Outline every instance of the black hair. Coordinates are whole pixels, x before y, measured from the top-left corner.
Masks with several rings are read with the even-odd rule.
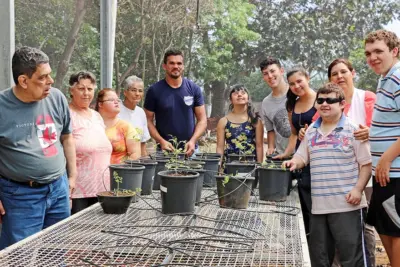
[[[184,55],[182,51],[178,49],[172,48],[174,49],[170,49],[165,52],[163,60],[164,64],[167,64],[167,60],[169,56],[178,56],[178,55],[182,56],[183,59]]]
[[[268,67],[269,66],[275,64],[280,68],[282,67],[280,61],[277,59],[272,57],[268,57],[268,58],[262,61],[259,65],[261,71],[262,71]]]
[[[287,100],[285,105],[288,112],[292,112],[294,109],[296,101],[298,97],[296,94],[295,94],[289,89],[287,93]],[[302,67],[295,67],[288,71],[287,75],[287,79],[288,81],[290,77],[296,73],[299,73],[303,75],[304,77],[309,78],[309,75],[306,70]]]
[[[47,55],[42,51],[36,48],[24,46],[16,50],[12,58],[12,67],[13,79],[16,85],[18,85],[18,77],[21,75],[27,75],[30,79],[40,64],[44,64],[49,63],[49,59]]]
[[[241,91],[245,91],[248,95],[249,97],[247,107],[247,112],[252,124],[256,124],[257,122],[260,117],[258,113],[259,112],[255,112],[251,102],[249,93],[245,86],[241,84],[237,84],[237,85],[232,86],[231,90],[229,94],[229,99],[231,99],[232,94],[235,92]],[[232,111],[233,109],[233,107],[232,102],[229,106],[229,110]]]

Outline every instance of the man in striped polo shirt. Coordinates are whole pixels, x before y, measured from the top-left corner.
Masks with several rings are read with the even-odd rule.
[[[345,103],[343,90],[338,84],[328,83],[318,90],[315,107],[321,117],[309,126],[301,143],[292,160],[283,163],[292,170],[299,169],[310,163],[311,177],[311,188],[312,206],[310,222],[310,236],[309,241],[311,262],[313,266],[331,267],[336,247],[340,256],[340,262],[343,267],[353,267],[370,266],[364,239],[364,214],[367,203],[363,192],[371,174],[371,159],[369,143],[354,139],[354,132],[358,129],[357,125],[349,120],[343,113]]]
[[[370,130],[370,139],[372,159],[372,170],[374,178],[373,191],[367,218],[367,222],[375,227],[380,236],[392,266],[400,267],[400,220],[399,216],[400,212],[400,109],[400,65],[399,56],[400,42],[395,33],[384,30],[378,30],[368,34],[365,40],[365,53],[368,64],[374,72],[381,76],[378,85],[376,93],[376,101],[372,118],[372,124]]]

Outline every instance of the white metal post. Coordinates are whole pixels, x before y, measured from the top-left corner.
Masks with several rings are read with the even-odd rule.
[[[15,48],[15,41],[14,4],[14,0],[1,0],[0,17],[0,90],[6,89],[10,87],[14,84],[12,76],[11,61]]]
[[[100,0],[100,40],[101,56],[100,54],[101,62],[101,71],[100,82],[101,88],[112,88],[113,72],[113,66],[115,43],[115,30],[116,26],[117,4],[117,0]]]

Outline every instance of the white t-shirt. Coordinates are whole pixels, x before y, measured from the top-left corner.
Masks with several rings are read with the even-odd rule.
[[[118,116],[119,118],[128,122],[133,126],[136,128],[139,128],[141,136],[141,142],[145,142],[149,140],[150,136],[149,131],[147,125],[147,121],[146,116],[144,111],[141,107],[137,106],[136,106],[134,110],[132,110],[126,107],[122,104],[121,104],[120,108],[120,112]]]
[[[352,104],[351,102],[350,108],[347,114],[348,117],[354,122],[358,125],[360,124],[365,125],[367,124],[366,118],[365,105],[365,92],[366,91],[355,88],[354,91],[352,99]]]

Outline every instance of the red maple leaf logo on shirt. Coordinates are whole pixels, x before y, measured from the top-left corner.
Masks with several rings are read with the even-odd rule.
[[[56,140],[56,132],[53,132],[51,127],[47,127],[42,131],[43,135],[43,140],[47,143],[51,144],[53,143],[52,140]]]

